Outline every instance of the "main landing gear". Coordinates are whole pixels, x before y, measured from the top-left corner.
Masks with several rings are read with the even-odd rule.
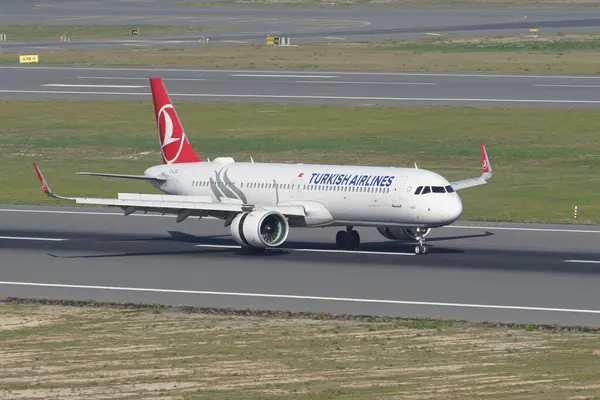
[[[422,235],[426,230],[423,229],[419,227],[418,226],[415,230],[415,238],[419,243],[415,246],[414,250],[416,255],[423,255],[428,254],[429,250],[428,246],[425,242],[424,238]]]
[[[354,231],[352,226],[348,226],[345,230],[340,230],[336,235],[336,248],[339,250],[354,250],[359,248],[360,242],[360,235],[355,229]]]

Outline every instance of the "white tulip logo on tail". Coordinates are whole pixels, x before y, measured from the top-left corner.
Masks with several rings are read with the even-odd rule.
[[[158,113],[158,119],[157,123],[159,128],[159,134],[161,142],[161,150],[163,159],[167,164],[171,164],[177,160],[180,155],[183,148],[185,135],[182,128],[178,124],[174,128],[173,120],[178,121],[175,111],[171,103],[163,105]]]

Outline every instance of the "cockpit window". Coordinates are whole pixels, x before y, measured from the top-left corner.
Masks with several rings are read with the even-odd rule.
[[[445,187],[445,188],[448,193],[452,193],[456,191],[451,187],[453,186],[449,185]]]
[[[438,186],[433,186],[432,188],[432,192],[435,193],[445,193],[445,191],[444,187]]]
[[[415,195],[419,195],[420,194],[423,187],[424,186],[419,186],[414,193]]]
[[[425,186],[421,194],[426,194],[431,192],[431,188],[429,186]]]

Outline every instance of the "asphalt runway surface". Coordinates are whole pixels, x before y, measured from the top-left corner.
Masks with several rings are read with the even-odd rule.
[[[3,0],[0,24],[27,24],[68,25],[72,24],[123,25],[125,33],[142,24],[217,27],[219,31],[207,32],[212,44],[238,44],[243,43],[264,44],[266,34],[289,36],[294,43],[379,40],[393,38],[406,38],[425,37],[430,34],[451,36],[472,35],[528,34],[530,28],[537,28],[544,32],[592,32],[600,26],[600,11],[588,8],[537,8],[523,9],[499,8],[434,9],[370,8],[310,8],[210,7],[182,6],[162,0],[146,0],[142,2],[110,0],[101,2],[89,0],[74,1],[52,0],[42,2],[15,0]],[[134,44],[156,47],[182,47],[198,45],[198,35],[184,35],[147,37],[143,36],[137,37],[85,40],[74,37],[70,43],[61,43],[59,39],[28,42],[15,42],[10,39],[3,46],[5,52],[19,52],[36,50],[125,48]]]
[[[175,101],[221,101],[274,102],[405,105],[506,106],[532,106],[570,108],[597,108],[600,104],[600,76],[560,76],[479,74],[427,73],[329,71],[295,71],[162,69],[144,68],[64,67],[32,66],[0,66],[0,99],[85,99],[94,100],[151,99],[148,78],[154,76],[162,77],[170,94]]]
[[[221,221],[189,219],[179,224],[171,217],[135,214],[125,217],[117,209],[50,207],[0,206],[0,294],[4,296],[24,296],[166,303],[175,305],[220,306],[361,314],[459,318],[490,321],[599,325],[600,321],[600,265],[600,226],[566,226],[460,222],[451,227],[434,230],[428,239],[431,251],[428,256],[415,256],[409,243],[387,241],[371,228],[359,229],[362,244],[359,252],[334,251],[334,236],[338,228],[294,229],[284,247],[259,256],[242,252],[229,236]]]

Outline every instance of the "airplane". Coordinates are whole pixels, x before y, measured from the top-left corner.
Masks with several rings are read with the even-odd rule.
[[[88,172],[77,172],[82,175],[146,181],[164,194],[118,193],[117,198],[66,197],[53,194],[37,163],[33,164],[44,193],[51,197],[86,205],[99,205],[122,208],[125,216],[136,212],[174,214],[178,223],[190,217],[211,217],[224,220],[224,227],[229,227],[232,238],[246,250],[262,252],[268,248],[275,248],[285,243],[291,227],[346,227],[336,233],[335,242],[337,250],[358,250],[361,238],[355,227],[374,227],[386,239],[417,241],[414,250],[416,255],[429,254],[429,249],[425,239],[433,229],[451,224],[461,216],[463,209],[458,190],[486,184],[493,174],[484,143],[480,144],[483,171],[480,177],[450,182],[438,173],[416,167],[412,168],[338,165],[295,164],[239,162],[227,156],[204,160],[199,158],[193,150],[161,78],[149,78],[163,164],[149,167],[140,175]]]

